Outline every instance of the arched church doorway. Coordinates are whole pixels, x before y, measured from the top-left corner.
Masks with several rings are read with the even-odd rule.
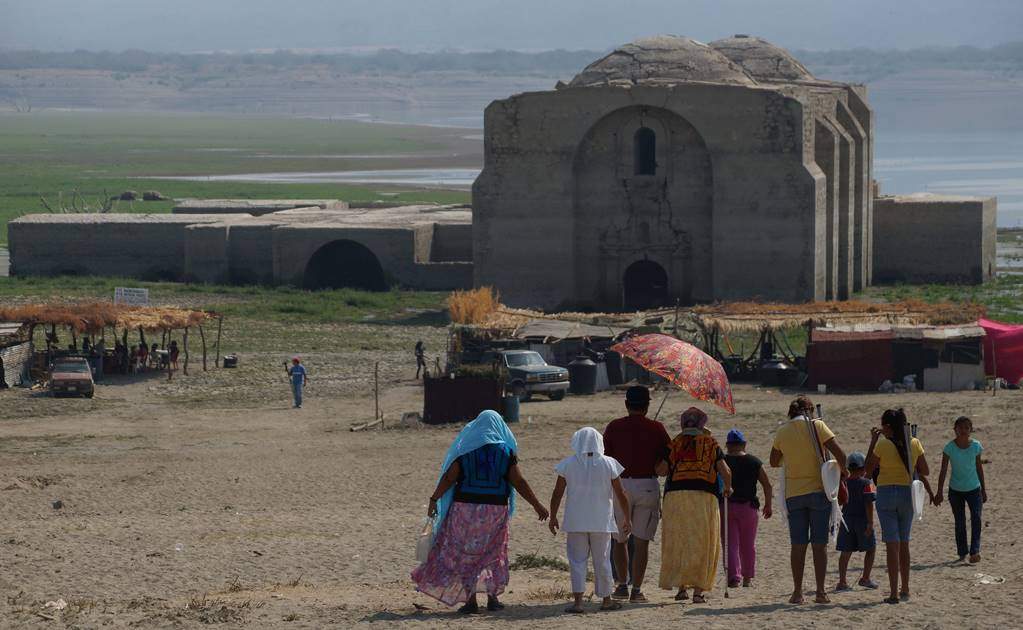
[[[309,260],[304,275],[304,288],[313,289],[352,288],[374,291],[384,291],[388,288],[382,266],[374,253],[362,244],[349,240],[337,240],[320,247]]]
[[[626,269],[623,280],[623,307],[629,310],[644,310],[669,305],[668,277],[666,271],[661,265],[649,260],[642,260],[633,263]]]

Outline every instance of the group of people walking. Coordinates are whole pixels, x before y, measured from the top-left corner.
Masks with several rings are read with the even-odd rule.
[[[602,610],[619,610],[623,600],[642,604],[650,543],[662,521],[660,588],[674,590],[676,600],[704,603],[715,582],[724,537],[726,541],[728,587],[752,587],[756,565],[756,538],[759,518],[772,518],[774,490],[761,461],[746,451],[748,441],[739,429],[728,431],[724,450],[707,427],[708,415],[693,406],[680,415],[680,432],[672,439],[664,425],[648,418],[649,389],[637,385],[626,392],[627,415],[609,423],[602,434],[590,426],[573,433],[570,455],[555,465],[555,486],[548,507],[537,498],[518,466],[518,442],[499,414],[487,410],[460,432],[448,452],[428,508],[435,536],[427,558],[411,574],[417,590],[465,613],[481,612],[476,593],[487,594],[486,610],[503,609],[499,597],[510,580],[507,546],[516,491],[554,533],[565,531],[573,599],[566,613],[582,613],[588,566],[592,562],[594,589]],[[914,518],[914,481],[920,480],[934,505],[941,504],[946,473],[951,470],[949,496],[955,518],[956,542],[960,560],[980,561],[980,514],[987,495],[980,455],[983,447],[970,437],[972,423],[965,416],[954,421],[955,438],[945,446],[937,491],[930,488],[924,449],[901,409],[886,411],[872,433],[868,450],[847,456],[808,398],[799,396],[790,406],[787,420],[776,430],[769,464],[783,469],[780,492],[791,544],[792,604],[803,603],[803,575],[807,549],[812,551],[817,604],[830,602],[825,586],[828,541],[837,533],[841,576],[835,591],[851,590],[846,577],[851,554],[864,551],[864,574],[856,584],[864,588],[878,588],[870,578],[875,548],[874,511],[879,520],[887,558],[890,592],[885,601],[892,604],[909,598],[910,534]],[[836,489],[823,472],[830,465],[840,470],[841,487]],[[965,506],[971,509],[972,540],[966,547]]]

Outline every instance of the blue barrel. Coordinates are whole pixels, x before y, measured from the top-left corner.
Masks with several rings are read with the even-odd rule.
[[[518,397],[512,393],[508,393],[503,398],[503,402],[504,412],[503,416],[506,423],[515,423],[519,422],[520,417],[519,413],[520,409],[520,402]]]
[[[584,356],[579,356],[567,366],[570,377],[570,393],[580,395],[595,394],[597,381],[597,364]]]

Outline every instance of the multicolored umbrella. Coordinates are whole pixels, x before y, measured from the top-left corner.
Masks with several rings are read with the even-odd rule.
[[[731,388],[726,374],[721,364],[695,346],[665,334],[654,333],[629,337],[615,345],[610,349],[630,359],[645,369],[668,380],[698,400],[708,401],[734,414],[735,410]]]

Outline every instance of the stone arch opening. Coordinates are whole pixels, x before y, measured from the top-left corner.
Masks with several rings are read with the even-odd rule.
[[[308,289],[322,289],[353,288],[371,291],[385,291],[388,287],[383,269],[377,256],[368,248],[360,243],[350,240],[336,240],[322,246],[314,253],[307,264],[304,276],[304,286]]]
[[[634,161],[634,175],[655,175],[657,167],[656,154],[656,135],[654,131],[648,127],[644,126],[638,129],[635,133],[633,139]]]
[[[628,310],[645,310],[668,305],[670,301],[668,276],[666,270],[658,263],[648,260],[641,260],[631,264],[625,271],[623,279],[623,307]]]

